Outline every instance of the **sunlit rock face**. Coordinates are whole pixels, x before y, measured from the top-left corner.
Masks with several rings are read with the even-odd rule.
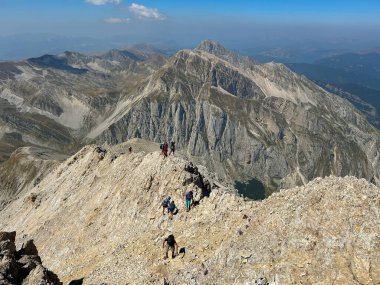
[[[0,228],[6,231],[17,231],[16,244],[23,244],[32,237],[45,266],[56,273],[63,283],[84,278],[84,284],[163,284],[164,280],[170,284],[256,284],[333,284],[376,284],[380,282],[380,221],[378,217],[380,198],[380,189],[363,179],[331,177],[315,179],[304,186],[281,191],[260,202],[244,200],[218,180],[214,174],[183,159],[173,156],[164,159],[158,151],[152,152],[157,144],[134,140],[123,145],[103,149],[93,145],[87,146],[52,170],[34,187],[25,191],[0,212]],[[173,259],[164,259],[163,241],[170,233],[174,234],[181,253]],[[161,202],[169,194],[179,209],[171,221],[162,211]],[[193,189],[196,205],[188,213],[185,209],[184,192]],[[129,145],[133,148],[132,153],[127,152]]]

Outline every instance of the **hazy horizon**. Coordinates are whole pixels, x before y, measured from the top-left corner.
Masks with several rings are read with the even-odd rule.
[[[369,50],[380,47],[380,2],[371,0],[367,1],[313,1],[290,0],[285,3],[279,0],[265,1],[211,1],[207,3],[199,0],[193,1],[140,1],[136,2],[117,0],[58,0],[54,1],[42,0],[33,1],[23,0],[0,0],[0,60],[11,60],[70,50],[82,52],[101,52],[113,48],[119,48],[138,43],[148,43],[164,49],[173,50],[193,47],[205,39],[215,39],[230,48],[249,54],[256,54],[262,51],[286,52],[315,51],[322,54],[327,53]]]

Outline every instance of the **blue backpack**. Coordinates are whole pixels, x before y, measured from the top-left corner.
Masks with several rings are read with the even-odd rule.
[[[174,203],[170,203],[172,204],[169,204],[168,210],[170,211],[174,211],[175,207]]]
[[[167,206],[169,203],[169,201],[170,200],[166,199],[162,202],[162,206]]]

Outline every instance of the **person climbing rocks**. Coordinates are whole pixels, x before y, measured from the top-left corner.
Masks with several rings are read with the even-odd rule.
[[[168,208],[169,218],[169,219],[173,219],[173,216],[177,209],[176,205],[175,204],[174,200],[172,200],[169,204]]]
[[[165,159],[168,155],[168,143],[165,141],[163,145],[163,149],[162,153],[163,153]]]
[[[162,204],[163,212],[163,216],[165,213],[165,209],[168,209],[170,203],[171,197],[169,196],[163,200]]]
[[[173,154],[174,156],[175,150],[175,142],[173,141],[171,141],[170,146],[170,150],[169,155]]]
[[[165,248],[165,244],[166,242],[166,247],[164,259],[168,258],[168,253],[170,249],[172,253],[172,258],[174,258],[177,254],[178,256],[178,245],[176,242],[175,238],[173,234],[170,234],[163,242],[163,248]]]
[[[192,205],[193,201],[193,191],[189,190],[191,191],[186,192],[185,197],[185,201],[186,211],[188,212],[190,209]]]
[[[131,152],[132,154],[132,147],[131,146],[128,148],[130,154]]]

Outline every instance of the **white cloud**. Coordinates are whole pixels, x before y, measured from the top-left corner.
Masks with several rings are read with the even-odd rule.
[[[130,19],[128,18],[119,18],[111,17],[104,20],[107,23],[111,24],[126,23],[130,21]]]
[[[86,0],[86,2],[92,4],[97,5],[114,4],[121,4],[122,0]]]
[[[133,3],[129,6],[129,10],[134,14],[141,19],[150,19],[159,20],[163,20],[166,18],[155,8],[149,8],[145,6],[134,3]]]

